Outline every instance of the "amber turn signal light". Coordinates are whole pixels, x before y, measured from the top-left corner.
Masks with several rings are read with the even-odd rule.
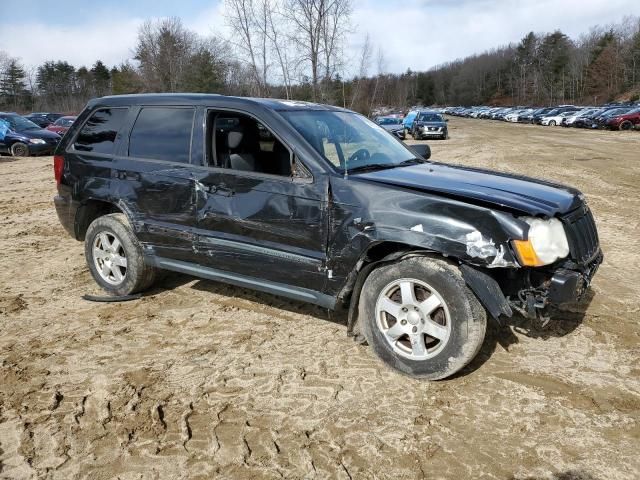
[[[518,257],[520,264],[524,266],[531,266],[535,267],[545,265],[537,256],[532,244],[529,240],[513,240],[512,242]]]

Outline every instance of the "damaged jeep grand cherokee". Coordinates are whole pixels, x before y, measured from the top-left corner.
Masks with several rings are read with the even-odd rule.
[[[575,189],[543,181],[430,161],[428,146],[410,148],[359,114],[339,108],[299,102],[189,94],[110,96],[91,101],[57,148],[54,163],[58,192],[54,201],[60,221],[72,236],[84,242],[87,264],[96,282],[111,295],[127,295],[147,289],[162,269],[246,287],[334,309],[348,309],[348,333],[367,343],[387,365],[410,376],[440,380],[460,370],[477,354],[485,334],[487,316],[511,316],[516,311],[530,317],[544,315],[549,306],[577,301],[583,296],[602,258],[595,222],[583,196]]]

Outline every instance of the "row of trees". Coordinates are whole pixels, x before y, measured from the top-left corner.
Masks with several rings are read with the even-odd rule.
[[[351,0],[225,0],[225,20],[231,33],[228,39],[217,36],[203,37],[189,30],[176,18],[145,22],[139,29],[137,42],[132,51],[133,60],[109,68],[99,59],[90,67],[75,67],[64,61],[49,61],[37,67],[27,68],[18,60],[0,51],[0,110],[30,111],[43,110],[70,112],[79,111],[89,98],[109,94],[181,91],[274,97],[332,103],[367,113],[382,105],[405,108],[418,104],[515,104],[600,103],[612,100],[622,94],[637,98],[640,93],[640,18],[626,18],[619,24],[605,28],[596,28],[574,40],[559,31],[547,34],[528,33],[520,42],[442,65],[425,72],[387,73],[385,53],[366,37],[357,58],[345,58],[345,41],[351,30]]]
[[[640,93],[640,19],[629,17],[619,24],[606,28],[594,28],[574,41],[560,31],[547,34],[528,33],[517,45],[511,45],[453,62],[416,75],[416,99],[426,104],[463,104],[467,105],[488,103],[532,105],[544,105],[570,103],[599,104],[620,98],[637,99]]]

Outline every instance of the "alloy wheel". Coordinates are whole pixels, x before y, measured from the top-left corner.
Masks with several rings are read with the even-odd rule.
[[[95,266],[98,273],[104,281],[112,285],[120,285],[125,279],[127,271],[127,260],[125,251],[119,238],[113,233],[109,231],[102,231],[96,235],[93,244],[92,253]]]
[[[378,297],[376,304],[376,325],[388,344],[397,354],[409,359],[418,361],[428,359],[438,354],[448,342],[451,334],[451,322],[448,307],[442,296],[431,286],[420,280],[408,278],[403,278],[392,282],[383,289]]]

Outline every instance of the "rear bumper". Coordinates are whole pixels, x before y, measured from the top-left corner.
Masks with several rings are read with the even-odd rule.
[[[76,209],[73,205],[74,202],[67,197],[60,195],[56,195],[54,198],[54,204],[59,221],[63,227],[72,237],[76,238],[75,227],[75,215]]]
[[[28,144],[29,152],[32,155],[51,155],[54,151],[57,145],[58,144],[52,144],[47,143],[47,144]]]

